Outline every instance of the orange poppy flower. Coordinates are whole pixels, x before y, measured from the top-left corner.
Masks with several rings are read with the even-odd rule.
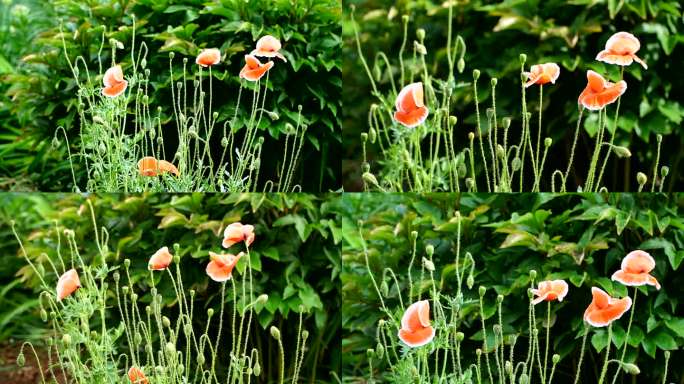
[[[618,32],[611,36],[606,43],[605,49],[598,53],[596,60],[610,64],[614,64],[622,66],[628,66],[634,61],[640,64],[646,69],[648,68],[647,64],[635,54],[640,48],[640,42],[635,36],[627,32]]]
[[[148,384],[149,382],[144,373],[140,368],[134,366],[129,369],[128,373],[128,377],[132,384]]]
[[[626,255],[621,264],[621,269],[617,271],[612,275],[611,279],[628,286],[635,286],[650,285],[660,289],[660,285],[656,278],[649,274],[656,266],[655,261],[651,255],[644,251],[639,250],[635,250]]]
[[[60,301],[64,299],[74,293],[77,289],[81,287],[80,280],[77,271],[74,269],[70,269],[60,276],[57,286],[57,300]]]
[[[140,175],[145,176],[156,176],[168,172],[172,173],[177,176],[179,176],[179,172],[177,168],[171,163],[167,161],[163,160],[156,160],[154,157],[148,156],[142,158],[138,163],[138,167]]]
[[[221,54],[219,50],[214,48],[209,49],[205,49],[201,51],[198,55],[196,59],[196,64],[197,64],[203,67],[209,67],[219,63],[221,59]]]
[[[116,65],[108,69],[105,73],[103,79],[104,87],[102,90],[102,95],[113,98],[118,96],[126,90],[128,83],[124,78],[122,69],[120,65]]]
[[[525,85],[525,88],[535,84],[542,85],[549,83],[555,84],[555,82],[559,76],[560,72],[560,67],[555,63],[545,63],[543,64],[537,64],[532,66],[529,72],[523,73],[528,76],[528,81]]]
[[[148,264],[148,270],[164,270],[172,263],[173,255],[169,251],[167,246],[161,248],[156,252],[151,257]]]
[[[584,90],[583,90],[578,99],[578,103],[590,110],[599,110],[609,104],[614,102],[626,91],[627,87],[626,81],[622,80],[616,83],[612,83],[607,81],[599,74],[591,70],[590,69],[587,73],[588,84]]]
[[[414,303],[409,306],[402,316],[401,325],[398,336],[404,343],[410,347],[417,347],[422,346],[432,341],[435,335],[435,330],[430,324],[430,308],[428,300],[423,300]]]
[[[228,248],[234,244],[243,241],[245,242],[246,246],[250,246],[253,242],[255,238],[254,229],[253,225],[244,225],[239,222],[235,222],[237,223],[232,223],[225,228],[224,233],[224,238],[222,244],[224,248]]]
[[[429,110],[424,104],[423,98],[424,96],[422,81],[405,86],[400,92],[395,102],[395,106],[397,110],[394,114],[394,119],[401,124],[410,128],[415,127],[423,123],[429,114]]]
[[[240,72],[239,77],[243,78],[249,81],[256,81],[260,79],[265,73],[273,67],[274,62],[270,61],[264,64],[259,61],[255,56],[251,55],[245,55],[245,59],[246,63]]]
[[[222,282],[232,279],[232,271],[240,259],[245,254],[241,251],[238,255],[226,254],[218,254],[213,252],[209,252],[211,260],[207,266],[206,272],[213,281]]]
[[[632,302],[631,298],[627,297],[620,299],[611,297],[604,291],[596,287],[592,287],[592,301],[585,311],[584,316],[584,320],[591,325],[595,327],[603,327],[608,325],[619,318],[630,309]]]
[[[262,57],[277,57],[285,62],[288,60],[278,51],[281,49],[281,45],[280,41],[276,38],[270,35],[265,35],[258,40],[256,44],[256,48],[249,54],[252,55]]]
[[[548,281],[543,281],[539,283],[537,289],[532,289],[532,293],[537,297],[531,302],[535,305],[543,301],[549,301],[558,300],[560,303],[568,293],[568,284],[563,280],[552,280]]]

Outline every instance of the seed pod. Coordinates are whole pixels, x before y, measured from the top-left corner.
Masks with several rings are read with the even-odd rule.
[[[423,28],[419,28],[418,30],[417,28],[416,34],[417,38],[421,41],[423,41],[425,37],[426,33],[426,32]]]
[[[553,364],[557,364],[560,360],[560,355],[556,354],[555,353],[552,357],[552,362]]]
[[[531,280],[535,280],[537,275],[537,274],[536,270],[531,270],[530,269],[529,274]]]
[[[478,69],[474,69],[473,72],[473,78],[476,82],[479,79],[480,75],[480,71]]]
[[[362,134],[361,132],[360,138],[361,136],[361,141],[364,143],[368,141],[368,137],[369,137],[368,133],[364,132]]]
[[[370,360],[371,359],[375,357],[375,351],[372,349],[367,349],[366,354],[367,352],[367,356]]]
[[[213,308],[209,308],[207,311],[207,313],[208,317],[212,317],[214,313],[214,312]]]
[[[303,341],[306,341],[308,339],[309,335],[309,331],[307,330],[303,330],[302,333],[302,337]]]
[[[548,137],[546,139],[545,137],[544,144],[546,148],[550,147],[552,143],[552,139]]]
[[[496,86],[498,82],[498,79],[496,78],[492,78],[490,82],[491,82],[491,86],[493,87],[497,87]]]
[[[464,339],[464,333],[462,332],[457,332],[455,338],[456,336],[456,341],[458,342],[462,342]]]
[[[527,58],[526,54],[522,53],[519,56],[519,60],[521,64],[525,64]]]

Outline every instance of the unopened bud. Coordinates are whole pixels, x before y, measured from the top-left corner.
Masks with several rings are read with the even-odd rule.
[[[419,28],[418,30],[417,28],[416,34],[417,38],[421,41],[423,41],[425,37],[426,33],[426,32],[423,28]]]
[[[272,337],[277,340],[280,340],[281,336],[279,329],[274,326],[271,326],[270,331]]]
[[[613,146],[613,151],[618,157],[623,158],[627,158],[631,157],[631,153],[627,147],[621,146]]]
[[[474,69],[473,72],[473,78],[476,82],[479,79],[480,75],[480,71],[478,69]]]
[[[463,72],[465,68],[465,62],[463,58],[460,58],[457,63],[457,69],[459,73],[463,73]]]
[[[485,295],[486,291],[486,287],[484,286],[480,286],[479,289],[479,296],[481,297]]]
[[[637,181],[640,186],[641,186],[645,185],[648,179],[646,175],[642,172],[638,172],[637,175]]]
[[[640,370],[637,365],[630,363],[623,363],[622,366],[623,370],[627,373],[632,375],[636,375],[640,374]]]
[[[552,139],[550,137],[546,137],[548,138],[545,138],[544,143],[545,147],[549,148],[552,144]]]

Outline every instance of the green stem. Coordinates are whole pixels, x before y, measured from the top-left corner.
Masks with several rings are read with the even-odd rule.
[[[584,355],[585,347],[589,329],[585,324],[585,331],[582,340],[580,355],[578,362],[574,384],[578,384],[580,379],[581,371],[581,366]]]
[[[612,343],[612,322],[608,327],[608,344],[607,342],[605,357],[603,366],[600,377],[598,383],[598,384],[602,384],[606,375],[609,359],[610,347]]]
[[[638,288],[634,286],[634,295],[632,300],[632,304],[630,312],[630,317],[627,330],[625,335],[624,344],[620,359],[620,365],[617,370],[612,380],[612,384],[616,383],[618,377],[622,371],[621,366],[624,362],[625,357],[628,344],[629,336],[633,319],[633,317],[635,310],[636,300],[638,292]]]

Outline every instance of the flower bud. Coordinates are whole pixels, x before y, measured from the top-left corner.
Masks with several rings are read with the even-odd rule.
[[[519,56],[519,60],[521,64],[525,64],[527,58],[526,54],[522,53]]]
[[[204,364],[205,360],[204,356],[201,353],[197,358],[197,364],[201,366]]]
[[[669,167],[667,166],[662,166],[661,169],[661,177],[664,178],[669,174]]]
[[[509,375],[512,374],[513,370],[513,367],[511,361],[506,361],[504,367],[505,372]]]
[[[207,313],[208,317],[212,317],[214,313],[214,312],[213,308],[209,308],[207,311]]]
[[[423,41],[425,37],[426,33],[426,32],[423,28],[419,28],[418,30],[417,28],[416,34],[417,38],[421,41]]]
[[[645,185],[648,179],[646,175],[642,172],[638,172],[637,175],[637,181],[640,186],[641,186]]]
[[[621,146],[613,146],[613,151],[618,157],[623,158],[627,158],[631,157],[631,153],[627,147]]]
[[[496,87],[497,83],[498,83],[498,79],[497,78],[493,78],[490,80],[491,84],[492,87]]]
[[[405,25],[406,24],[409,22],[409,16],[407,15],[403,15],[402,17],[402,21]]]
[[[462,332],[457,332],[455,335],[456,341],[458,342],[462,342],[464,339],[464,333]]]
[[[371,359],[375,357],[375,351],[372,349],[367,349],[366,353],[368,358]]]
[[[162,323],[164,327],[170,328],[171,324],[170,319],[168,317],[164,316],[162,318]]]
[[[548,138],[545,138],[544,143],[545,147],[549,148],[552,144],[552,139],[550,137],[546,137]]]
[[[504,298],[504,296],[500,294],[498,295],[497,296],[497,303],[500,304],[503,302]]]
[[[478,69],[474,69],[473,72],[473,78],[476,82],[479,79],[480,75],[480,71]]]
[[[62,338],[62,343],[63,341],[64,346],[69,346],[71,343],[71,336],[68,334],[64,334]]]
[[[410,235],[412,240],[414,241],[416,240],[418,236],[418,232],[414,230],[412,231],[411,231]]]
[[[369,139],[371,143],[375,143],[377,138],[377,134],[375,129],[371,127],[369,130],[368,135],[369,133]]]
[[[528,384],[529,382],[529,378],[527,374],[523,372],[519,378],[519,384]]]
[[[463,73],[463,72],[465,68],[465,62],[463,58],[459,58],[459,59],[457,63],[457,69],[459,73]]]
[[[368,133],[364,132],[362,132],[360,138],[361,136],[361,141],[364,143],[368,141]]]
[[[519,157],[515,157],[512,161],[512,167],[513,171],[517,171],[520,170],[521,166],[522,163],[520,158]]]
[[[537,275],[537,274],[536,270],[531,270],[530,269],[529,274],[531,280],[535,280]]]
[[[466,283],[469,289],[473,289],[472,288],[474,284],[474,278],[472,274],[468,274],[470,275],[467,278]]]
[[[627,373],[632,375],[636,375],[640,374],[640,370],[637,365],[630,363],[623,363],[622,366],[623,370]]]
[[[25,364],[25,357],[23,353],[24,352],[20,352],[20,353],[17,357],[16,362],[19,367],[23,367]]]
[[[258,377],[260,375],[261,371],[261,367],[258,361],[256,361],[254,365],[253,370],[254,375]]]
[[[173,343],[169,342],[167,343],[166,344],[165,349],[167,353],[167,354],[171,355],[175,354],[176,350],[175,346]]]
[[[456,125],[456,124],[458,120],[459,119],[455,116],[450,116],[449,118],[449,122],[450,126],[452,126]]]
[[[281,336],[279,329],[274,326],[271,326],[270,331],[272,337],[277,340],[280,340]]]
[[[472,142],[474,140],[475,136],[474,132],[469,132],[468,135],[468,139]]]
[[[425,249],[426,254],[431,257],[434,253],[434,246],[430,244],[428,244]]]
[[[383,280],[380,285],[380,291],[383,296],[388,296],[389,294],[389,288],[387,282]]]
[[[484,286],[480,286],[479,289],[479,296],[482,297],[485,295],[486,291],[486,287]]]

